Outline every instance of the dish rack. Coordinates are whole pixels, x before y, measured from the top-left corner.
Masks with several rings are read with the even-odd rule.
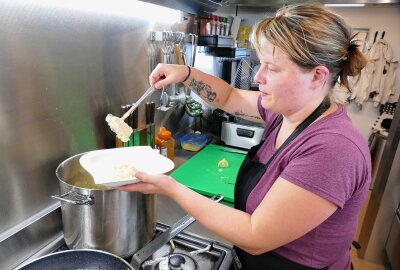
[[[245,59],[241,59],[237,65],[236,71],[233,79],[231,83],[231,86],[241,89],[245,90],[249,90],[255,85],[257,85],[254,80],[254,76],[256,72],[254,70],[250,63]]]

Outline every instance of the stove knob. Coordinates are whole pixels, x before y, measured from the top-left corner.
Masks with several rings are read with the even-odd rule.
[[[174,255],[170,256],[169,261],[169,263],[172,269],[182,269],[180,268],[184,263],[185,265],[185,258],[183,256],[179,255],[175,254],[177,255]]]

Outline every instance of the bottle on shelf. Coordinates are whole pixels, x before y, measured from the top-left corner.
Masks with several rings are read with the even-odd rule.
[[[199,30],[200,35],[206,35],[207,33],[206,29],[207,27],[207,18],[203,16],[200,19],[200,32]]]
[[[223,36],[227,36],[226,32],[226,28],[227,28],[225,20],[227,18],[223,17],[220,17],[221,23],[221,35]]]
[[[209,17],[210,27],[209,35],[216,35],[216,22],[215,17],[214,15],[210,15]]]
[[[219,17],[220,27],[220,35],[223,36],[224,36],[224,26],[223,17]]]
[[[155,145],[156,149],[158,149],[160,154],[164,156],[165,156],[173,161],[174,159],[174,140],[171,135],[171,132],[166,129],[165,127],[161,126],[159,130],[159,132],[155,140]]]
[[[192,34],[198,35],[199,33],[199,20],[197,16],[196,15],[193,19],[192,32]]]
[[[228,18],[226,17],[223,18],[224,28],[224,36],[229,36],[229,29],[230,23],[229,25]]]
[[[215,35],[221,35],[221,26],[220,17],[218,16],[214,16],[215,24]]]

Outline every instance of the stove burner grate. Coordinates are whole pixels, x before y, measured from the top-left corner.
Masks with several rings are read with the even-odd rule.
[[[232,248],[223,244],[195,235],[186,232],[182,232],[175,237],[170,243],[163,246],[157,251],[142,265],[141,269],[146,270],[194,270],[205,269],[226,270],[231,269],[233,258]],[[157,231],[155,238],[160,233],[168,229],[169,227],[163,224],[157,223],[156,229]],[[56,252],[70,249],[64,244],[55,251]],[[130,263],[132,256],[128,257],[122,259]]]

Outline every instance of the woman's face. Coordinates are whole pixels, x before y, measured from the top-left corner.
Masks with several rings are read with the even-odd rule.
[[[282,114],[286,116],[294,113],[301,109],[310,99],[313,91],[310,90],[310,83],[312,79],[312,72],[308,72],[300,68],[297,64],[290,60],[289,56],[279,48],[274,46],[269,42],[265,40],[261,45],[260,56],[259,54],[261,66],[254,79],[259,85],[262,99],[261,104],[264,108],[274,112]]]

